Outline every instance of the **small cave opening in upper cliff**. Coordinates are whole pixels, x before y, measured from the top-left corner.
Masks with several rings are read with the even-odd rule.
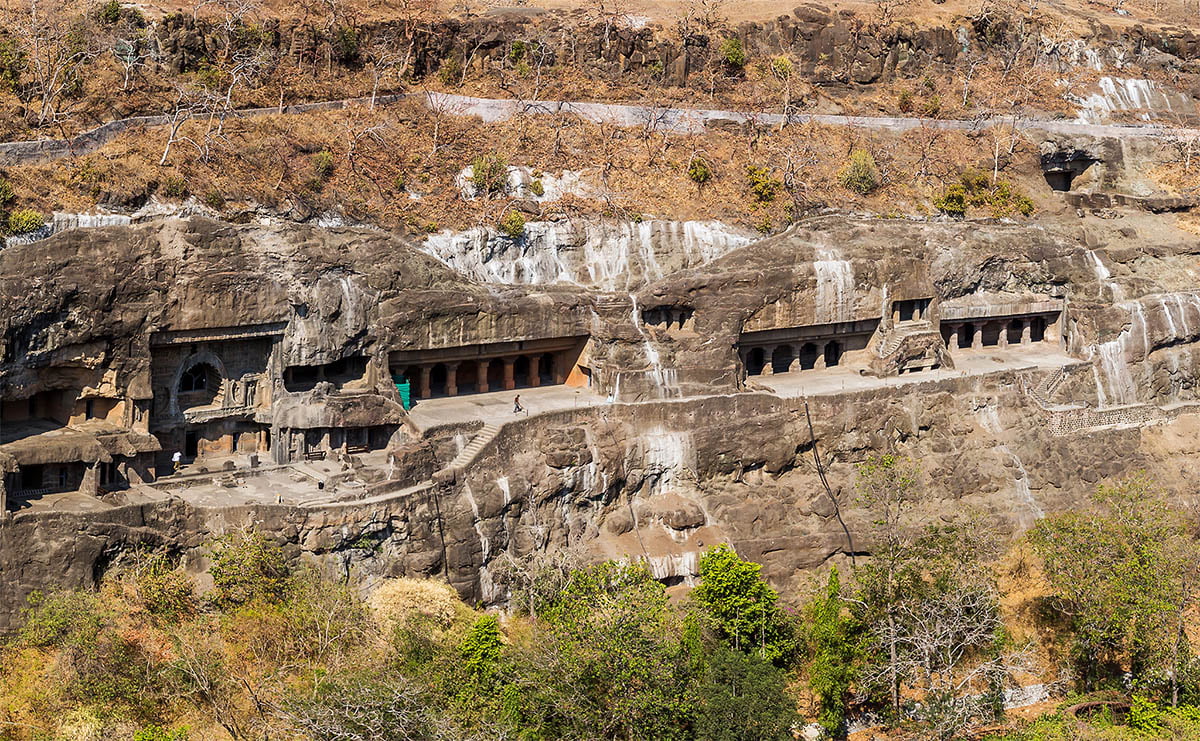
[[[1070,192],[1074,186],[1076,179],[1083,174],[1093,165],[1100,161],[1086,153],[1075,150],[1056,150],[1049,152],[1043,153],[1041,157],[1041,165],[1045,180],[1052,190],[1056,192]]]

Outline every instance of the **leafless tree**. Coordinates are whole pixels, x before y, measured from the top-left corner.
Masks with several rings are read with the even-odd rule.
[[[398,76],[402,78],[406,77],[411,67],[420,35],[432,33],[432,26],[438,15],[438,0],[395,0],[390,5],[400,22],[399,30],[400,34],[398,41],[402,42],[404,49],[397,71]]]
[[[346,142],[346,158],[352,172],[359,174],[358,164],[360,153],[360,145],[365,141],[381,146],[385,144],[383,134],[390,126],[385,122],[363,122],[360,115],[350,110],[344,118],[344,127]]]
[[[425,105],[425,111],[430,120],[431,126],[431,146],[430,157],[436,156],[441,144],[441,135],[443,126],[446,120],[455,115],[460,107],[447,96],[424,87],[422,93],[423,101]]]
[[[568,582],[572,572],[584,566],[587,561],[580,552],[569,549],[540,550],[523,557],[515,557],[508,553],[503,554],[490,566],[493,577],[508,589],[510,598],[518,603],[510,602],[510,607],[520,610],[530,615],[537,615],[541,607],[561,592]]]
[[[628,11],[624,0],[587,0],[584,6],[586,17],[591,23],[602,23],[604,27],[603,36],[605,48],[609,44],[612,31],[628,18]]]
[[[923,699],[918,718],[926,723],[934,738],[949,738],[986,718],[990,691],[1003,686],[1013,674],[1033,670],[1033,651],[1029,645],[993,652],[997,632],[1001,626],[996,589],[986,580],[966,580],[955,587],[930,599],[902,603],[897,611],[897,621],[876,626],[881,634],[874,637],[880,645],[898,645],[895,665],[879,664],[862,677],[867,684],[886,681],[889,673],[894,672],[905,679],[905,685]]]
[[[167,139],[158,163],[160,167],[166,165],[172,148],[175,143],[185,140],[180,131],[186,122],[203,111],[206,104],[211,102],[211,98],[203,88],[191,84],[175,83],[175,101],[168,116]]]
[[[363,678],[354,681],[336,680],[327,683],[321,695],[312,699],[287,703],[277,711],[278,715],[306,737],[344,741],[374,741],[385,728],[387,737],[430,738],[434,719],[418,687],[402,677],[381,677],[375,679]]]
[[[112,55],[123,70],[121,92],[127,92],[140,73],[156,57],[156,46],[144,26],[121,19],[107,35],[107,44]]]
[[[223,660],[219,637],[215,634],[190,628],[181,629],[172,636],[177,659],[172,667],[180,680],[176,685],[182,695],[201,707],[207,707],[211,713],[215,722],[223,728],[236,740],[247,738],[246,733],[237,711],[236,687],[237,683]]]
[[[1200,130],[1187,126],[1185,122],[1177,116],[1173,121],[1162,128],[1161,140],[1161,148],[1166,154],[1168,161],[1181,164],[1185,175],[1190,175],[1195,161],[1200,155]]]
[[[84,83],[83,66],[102,52],[102,46],[84,18],[82,10],[70,0],[29,0],[7,5],[0,13],[0,22],[10,30],[21,54],[26,82],[19,93],[24,101],[34,103],[36,113],[33,122],[38,128],[61,124],[70,117],[70,102]]]
[[[688,0],[680,9],[674,21],[675,29],[681,43],[686,44],[702,35],[710,35],[727,22],[724,13],[726,0]]]
[[[375,108],[380,86],[387,77],[394,75],[399,77],[404,74],[401,66],[408,63],[407,56],[399,51],[397,40],[392,34],[388,33],[372,40],[367,49],[367,56],[372,76],[372,89],[370,99],[370,110]],[[407,54],[411,55],[411,45]]]
[[[913,144],[911,151],[916,155],[916,176],[920,178],[933,178],[945,180],[954,168],[949,159],[945,156],[944,148],[948,133],[945,129],[926,121],[922,121],[921,125],[904,135],[905,139]]]
[[[808,124],[806,128],[809,133],[801,132],[794,136],[793,140],[784,144],[777,144],[774,148],[774,155],[783,162],[783,185],[792,201],[792,206],[796,216],[805,213],[818,205],[812,198],[814,170],[821,162],[820,154],[813,145],[812,124]]]

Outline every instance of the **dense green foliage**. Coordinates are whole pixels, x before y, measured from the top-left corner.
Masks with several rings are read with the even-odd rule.
[[[777,178],[773,177],[768,167],[746,166],[747,182],[752,195],[757,203],[763,204],[773,202],[783,188],[783,182]]]
[[[501,233],[513,240],[517,240],[524,236],[526,227],[526,220],[524,216],[521,212],[510,209],[504,213],[498,223],[498,227]]]
[[[867,195],[876,190],[882,183],[880,174],[873,156],[865,150],[857,149],[852,151],[848,162],[838,173],[838,181],[844,188],[860,195]]]
[[[214,586],[210,598],[215,604],[225,607],[238,606],[259,600],[270,602],[280,600],[287,589],[289,570],[282,552],[260,535],[239,533],[217,540],[213,545],[212,563],[209,570]]]
[[[508,184],[508,162],[503,158],[494,154],[485,154],[475,157],[472,161],[469,179],[476,195],[487,197],[493,197],[504,193]]]
[[[703,157],[697,156],[693,156],[688,164],[687,171],[688,178],[698,186],[702,186],[713,178],[713,173],[710,165]]]
[[[7,218],[7,229],[10,234],[24,234],[38,230],[45,225],[45,218],[41,212],[23,208],[10,211]]]
[[[722,41],[719,48],[719,52],[722,60],[728,69],[732,71],[740,71],[745,67],[747,60],[747,56],[741,40],[735,37],[731,37]]]
[[[967,170],[962,173],[959,182],[949,185],[941,196],[934,200],[934,206],[947,215],[959,217],[965,216],[970,208],[985,209],[990,216],[997,218],[1018,214],[1028,216],[1034,213],[1034,205],[1032,200],[1014,188],[1007,180],[999,179],[993,184],[987,175],[975,170]]]
[[[1033,546],[1044,562],[1046,574],[1058,597],[1057,607],[1071,620],[1074,638],[1074,658],[1084,688],[1103,686],[1127,670],[1139,686],[1167,692],[1178,701],[1181,690],[1194,700],[1199,668],[1186,636],[1186,614],[1194,604],[1200,554],[1181,512],[1170,507],[1161,495],[1144,479],[1134,479],[1115,486],[1101,486],[1094,498],[1095,508],[1086,512],[1069,512],[1046,518],[1029,534]]]
[[[762,660],[780,664],[790,657],[793,644],[790,625],[777,604],[778,595],[760,576],[761,565],[743,560],[728,545],[719,545],[705,553],[699,561],[700,584],[693,590],[692,597],[704,612],[713,620],[718,634],[736,649],[756,654]]]
[[[857,677],[862,655],[862,626],[848,611],[843,600],[838,570],[834,568],[830,573],[826,587],[805,606],[804,614],[805,638],[804,642],[807,652],[808,682],[819,703],[818,723],[828,734],[835,734],[844,728],[852,686]]]
[[[334,168],[334,158],[332,153],[328,150],[322,150],[312,155],[312,163],[314,175],[321,180],[327,179],[332,175]]]

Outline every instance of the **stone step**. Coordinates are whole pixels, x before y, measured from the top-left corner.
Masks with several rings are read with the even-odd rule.
[[[500,430],[502,425],[495,423],[490,423],[483,426],[467,445],[446,468],[450,469],[461,468],[469,464],[487,444],[491,442]]]

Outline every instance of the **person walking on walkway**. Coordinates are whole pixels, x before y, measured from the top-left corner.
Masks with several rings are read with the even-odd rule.
[[[514,399],[514,406],[513,413],[518,414],[527,410],[523,407],[520,402],[520,396],[516,395]]]
[[[178,473],[180,468],[182,455],[180,451],[175,451],[172,456],[171,460],[173,465],[172,473]]]

